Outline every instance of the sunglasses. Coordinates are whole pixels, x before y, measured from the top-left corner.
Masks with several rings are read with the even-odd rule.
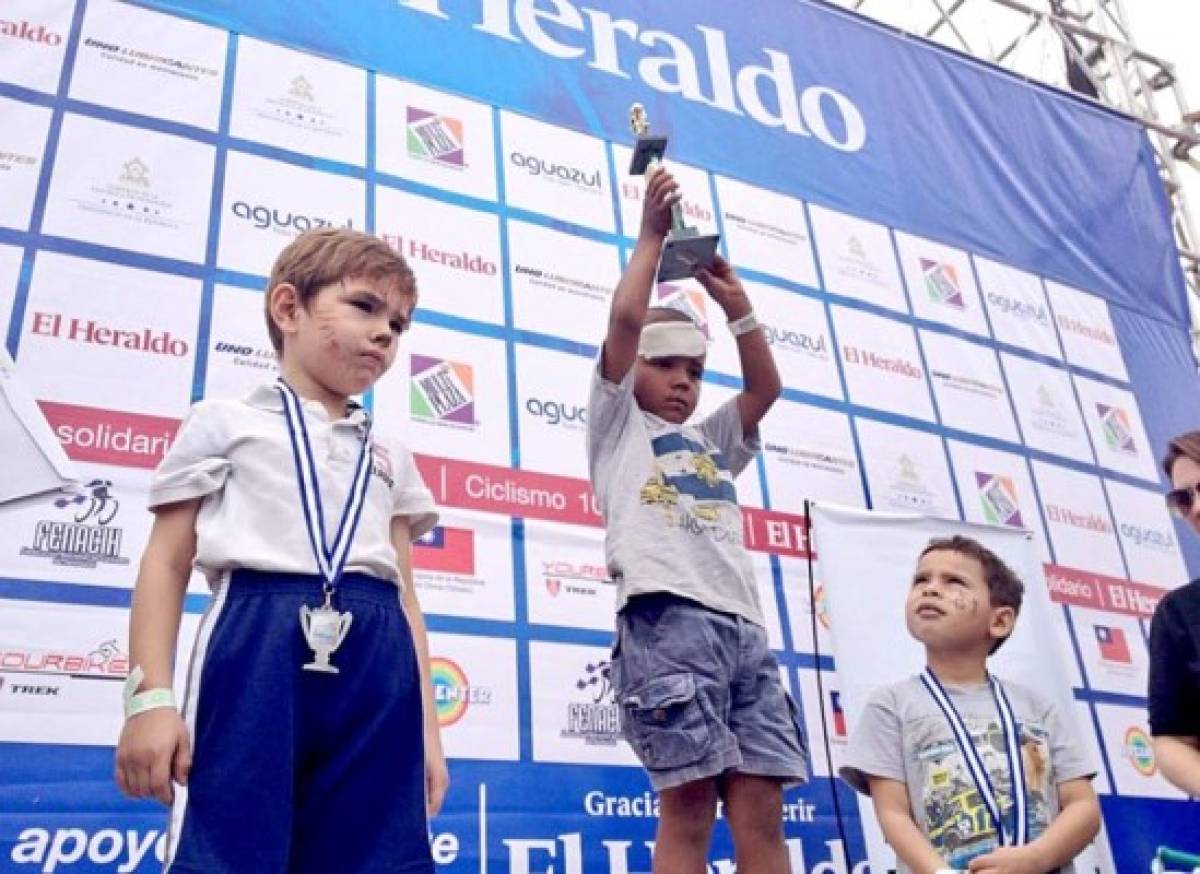
[[[1166,493],[1165,498],[1169,510],[1178,516],[1185,517],[1191,512],[1200,494],[1200,483],[1173,490]]]

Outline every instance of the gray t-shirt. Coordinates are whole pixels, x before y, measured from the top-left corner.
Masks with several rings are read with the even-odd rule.
[[[946,718],[918,677],[873,691],[849,742],[839,775],[857,791],[869,795],[868,775],[905,782],[915,821],[948,866],[965,869],[971,859],[999,847],[994,825],[974,785]],[[1030,841],[1042,834],[1058,812],[1058,783],[1095,776],[1096,767],[1085,752],[1070,718],[1053,703],[1019,684],[1001,681],[1017,720],[1026,779]],[[987,684],[961,687],[943,684],[966,726],[986,766],[1007,821],[1011,822],[1012,790],[1005,743],[995,700]],[[1064,874],[1075,872],[1070,863],[1058,870]],[[899,874],[911,871],[900,862]]]
[[[696,426],[672,424],[638,407],[633,394],[634,367],[618,385],[604,379],[597,368],[593,375],[588,408],[587,450],[591,480],[606,526],[606,561],[617,587],[617,610],[632,596],[665,591],[692,599],[712,609],[742,616],[759,625],[764,626],[752,565],[743,543],[743,521],[733,480],[751,462],[759,447],[756,439],[745,440],[735,399],[726,403]]]

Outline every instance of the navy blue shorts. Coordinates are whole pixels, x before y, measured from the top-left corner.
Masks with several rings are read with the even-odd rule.
[[[200,626],[190,666],[183,712],[193,739],[193,767],[186,791],[177,787],[167,848],[167,870],[175,874],[324,874],[331,872],[433,872],[426,819],[421,695],[418,663],[396,584],[362,574],[346,573],[339,584],[333,606],[354,615],[351,627],[330,661],[341,670],[337,675],[301,670],[313,657],[300,626],[300,606],[322,604],[320,578],[239,570],[218,591]]]
[[[634,596],[618,615],[611,674],[615,695],[621,707],[622,732],[647,771],[653,786],[658,791],[731,772],[773,778],[786,787],[807,780],[806,744],[797,707],[784,687],[764,629],[742,617],[705,608],[696,602],[666,592]]]

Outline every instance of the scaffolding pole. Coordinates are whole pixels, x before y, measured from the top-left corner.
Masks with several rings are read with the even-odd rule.
[[[1172,63],[1136,48],[1123,0],[910,0],[903,4],[893,0],[827,0],[943,44],[1045,84],[1073,91],[1077,96],[1121,112],[1142,125],[1153,149],[1158,172],[1171,206],[1171,216],[1192,316],[1193,348],[1200,362],[1200,242],[1180,174],[1181,163],[1200,172],[1200,111],[1190,108]]]

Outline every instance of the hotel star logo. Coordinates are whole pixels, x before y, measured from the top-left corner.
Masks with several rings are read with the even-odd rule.
[[[922,257],[919,260],[927,292],[932,302],[963,311],[966,305],[956,271],[953,265]]]
[[[1130,418],[1127,412],[1121,408],[1097,402],[1095,405],[1100,419],[1105,440],[1110,449],[1130,455],[1134,455],[1138,452],[1133,437]]]
[[[439,165],[455,169],[465,168],[464,128],[461,120],[445,115],[439,114],[410,105],[406,110],[406,139],[408,155],[413,158],[430,161]]]
[[[414,418],[432,422],[470,426],[475,425],[475,399],[473,369],[469,364],[414,353],[411,357],[410,372],[410,413]]]
[[[1014,481],[1009,477],[985,472],[975,471],[975,478],[985,519],[992,524],[1018,528],[1024,527]]]

